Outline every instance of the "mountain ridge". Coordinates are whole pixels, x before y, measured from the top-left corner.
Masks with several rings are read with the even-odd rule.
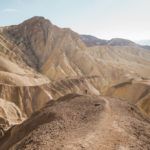
[[[126,102],[116,99],[109,98],[98,96],[89,96],[74,94],[70,94],[60,98],[56,101],[52,101],[45,107],[31,116],[31,118],[27,120],[20,125],[14,127],[7,132],[5,137],[0,141],[0,148],[4,150],[7,149],[13,150],[16,149],[20,149],[27,150],[35,148],[36,149],[46,149],[49,147],[54,150],[59,149],[65,150],[74,149],[83,149],[83,148],[88,150],[92,149],[96,150],[105,149],[111,150],[119,148],[130,148],[138,150],[142,148],[146,149],[150,147],[149,140],[149,121],[145,119],[136,107]],[[21,135],[18,137],[17,135]]]
[[[83,42],[85,42],[86,45],[89,46],[107,45],[114,46],[133,46],[137,44],[129,40],[120,38],[113,38],[109,40],[101,39],[98,38],[90,35],[81,35],[81,40],[82,38]]]

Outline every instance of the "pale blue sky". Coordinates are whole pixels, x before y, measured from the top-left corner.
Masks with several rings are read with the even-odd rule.
[[[57,25],[61,27],[68,27],[77,32],[81,34],[90,34],[102,38],[108,39],[116,37],[125,38],[133,40],[150,39],[150,0],[0,0],[0,26],[15,24],[19,23],[26,19],[30,18],[34,16],[43,16],[49,19],[52,23]]]

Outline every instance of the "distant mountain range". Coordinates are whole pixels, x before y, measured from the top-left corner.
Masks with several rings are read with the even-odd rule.
[[[129,40],[120,38],[113,38],[110,40],[99,39],[99,38],[89,35],[81,35],[81,38],[84,43],[88,46],[94,46],[98,45],[96,46],[100,45],[98,46],[103,45],[118,46],[133,46],[137,44]]]
[[[141,45],[145,45],[150,46],[150,40],[139,40],[141,41],[137,41],[135,42]]]
[[[127,39],[119,38],[113,38],[110,40],[100,39],[96,37],[89,35],[80,35],[81,40],[86,44],[86,46],[92,47],[93,46],[105,46],[103,45],[107,46],[105,45],[110,46],[135,46],[142,47],[142,48],[150,50],[150,41],[147,40],[146,42],[146,39],[144,43],[144,39],[142,43],[142,41],[136,41],[134,42]]]

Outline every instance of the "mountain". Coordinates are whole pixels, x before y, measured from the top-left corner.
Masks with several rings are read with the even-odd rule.
[[[0,149],[6,150],[7,149],[14,150],[45,149],[49,149],[55,150],[59,149],[66,150],[72,149],[101,150],[106,149],[110,150],[117,149],[135,149],[133,150],[149,149],[150,147],[149,138],[150,140],[150,130],[149,121],[144,118],[138,109],[134,106],[126,102],[117,99],[107,98],[100,96],[86,96],[75,94],[70,94],[60,98],[56,101],[52,101],[49,103],[42,109],[34,114],[28,119],[20,125],[15,126],[6,132],[6,136],[0,140]]]
[[[107,45],[108,41],[106,40],[100,39],[96,37],[89,35],[80,35],[81,40],[88,46],[92,46],[101,45]]]
[[[91,76],[91,79],[87,77],[83,78],[73,79],[69,79],[62,81],[58,81],[54,83],[50,83],[50,80],[45,76],[36,71],[36,69],[33,57],[30,52],[24,51],[16,44],[1,33],[0,38],[0,93],[0,98],[4,99],[5,101],[9,101],[18,107],[22,113],[23,116],[30,116],[32,113],[41,108],[50,100],[64,95],[65,94],[78,91],[79,92],[84,93],[86,88],[87,89],[92,92],[100,94],[99,93],[99,91],[98,91],[93,87],[91,83],[89,83],[92,78]],[[62,92],[59,86],[61,83],[63,87],[64,85],[64,90]],[[73,87],[69,90],[64,84],[68,84],[68,87]],[[5,119],[4,116],[1,116],[2,119]],[[94,79],[96,77],[93,77],[93,81]]]
[[[2,32],[10,27],[6,27],[1,30],[0,37],[0,97],[4,100],[0,103],[0,107],[2,110],[2,114],[0,117],[0,126],[5,126],[9,127],[17,123],[17,116],[11,115],[10,114],[16,113],[16,109],[18,111],[17,114],[22,113],[22,114],[18,116],[18,122],[30,116],[34,112],[38,110],[44,106],[49,100],[62,96],[68,93],[77,92],[83,93],[87,90],[99,95],[99,91],[93,87],[90,80],[95,80],[97,77],[86,77],[65,79],[61,81],[56,81],[52,82],[45,76],[39,73],[37,67],[37,59],[35,54],[31,51],[27,49],[23,49],[23,46],[21,46],[14,42],[14,38],[10,39]],[[10,109],[3,110],[8,104],[8,109],[11,103]],[[10,120],[14,120],[15,123],[11,124]],[[62,85],[63,89],[58,86]],[[8,113],[4,116],[5,111]],[[20,119],[19,116],[23,116]],[[45,19],[42,20],[45,22]],[[38,23],[39,19],[36,23]],[[6,115],[9,114],[10,116]],[[8,102],[6,101],[10,102],[10,104]]]
[[[54,25],[48,20],[42,17],[34,17],[18,25],[8,26],[10,27],[4,27],[1,32],[1,43],[8,47],[10,53],[10,57],[16,57],[11,59],[19,61],[17,62],[13,62],[13,67],[8,68],[10,65],[9,60],[5,61],[9,64],[6,65],[7,70],[11,72],[11,75],[7,73],[5,77],[4,83],[8,82],[6,77],[9,76],[14,79],[10,81],[20,86],[20,84],[26,86],[27,84],[27,80],[29,81],[28,86],[31,84],[34,89],[35,85],[38,86],[46,84],[46,86],[50,87],[56,83],[55,81],[61,80],[65,83],[69,82],[68,77],[71,79],[76,79],[82,82],[79,78],[83,78],[95,76],[99,77],[92,80],[92,81],[86,80],[88,87],[93,87],[82,90],[84,88],[77,86],[76,91],[81,91],[82,94],[85,90],[94,89],[97,93],[101,94],[119,80],[124,80],[134,78],[149,77],[150,71],[149,65],[150,63],[150,52],[136,44],[131,41],[122,39],[113,39],[109,41],[103,40],[101,41],[108,43],[104,45],[99,45],[87,46],[87,42],[91,42],[90,39],[98,39],[90,36],[80,35],[67,28],[60,28]],[[56,96],[52,96],[53,92],[49,93],[49,88],[47,88],[48,93],[47,100],[57,98],[59,97],[55,95],[59,95],[63,96],[63,94],[53,94]],[[30,79],[25,79],[26,75],[20,77],[20,75],[24,70],[29,73]],[[67,90],[69,84],[67,84],[63,91],[65,94],[69,93],[64,91],[73,91],[71,90]],[[56,87],[54,86],[56,93],[59,93],[61,89]],[[33,112],[32,104],[30,104],[30,111],[26,112]],[[33,97],[37,90],[28,90],[29,91],[34,91],[31,97]],[[13,77],[12,72],[15,70],[19,72],[15,72],[15,77]],[[83,37],[89,39],[86,43],[85,40],[83,42]],[[11,99],[6,97],[1,97],[5,99]],[[33,82],[36,78],[36,83],[33,84]],[[44,76],[42,75],[46,75],[49,79],[49,80]],[[35,101],[31,98],[30,102]],[[11,56],[12,52],[14,53],[14,56]],[[40,83],[39,79],[44,81]],[[49,85],[50,81],[53,84]],[[45,95],[44,93],[39,95]],[[21,108],[22,110],[25,108]]]
[[[99,46],[103,45],[118,46],[133,46],[137,44],[129,40],[125,39],[118,38],[114,38],[110,40],[99,39],[99,38],[89,35],[82,35],[80,36],[82,41],[88,46],[97,46],[95,45]]]
[[[20,48],[12,41],[7,40],[7,38],[3,36],[2,32],[0,35],[0,98],[12,102],[19,107],[23,114],[24,115],[31,115],[34,110],[38,110],[36,109],[42,107],[44,102],[40,97],[38,100],[38,96],[42,95],[44,96],[46,101],[47,101],[52,98],[44,92],[46,91],[42,88],[42,85],[49,84],[49,82],[48,78],[39,73],[28,65],[27,64],[25,60],[29,60],[28,59],[24,54]],[[37,96],[35,101],[34,99],[35,95]],[[37,105],[38,102],[38,107]]]
[[[107,46],[105,45],[109,46],[107,45],[116,46],[136,46],[146,49],[150,50],[150,41],[144,42],[136,41],[136,43],[132,41],[126,39],[118,38],[114,38],[110,40],[99,39],[99,38],[89,35],[80,35],[81,40],[86,44],[86,46],[90,47],[95,46],[105,46],[103,45]]]
[[[150,50],[150,46],[140,46],[145,49]]]
[[[32,66],[52,80],[58,79],[70,76],[72,77],[77,76],[94,75],[103,76],[102,79],[108,76],[106,71],[99,70],[102,68],[109,70],[109,74],[113,74],[112,69],[116,70],[117,78],[121,73],[126,74],[123,72],[129,73],[129,70],[134,72],[134,74],[138,74],[141,76],[145,76],[149,75],[149,66],[148,68],[149,60],[149,52],[132,42],[127,40],[118,39],[114,39],[110,40],[108,44],[103,46],[97,46],[87,47],[82,40],[80,35],[76,33],[69,29],[64,28],[60,28],[54,25],[49,21],[41,17],[34,17],[16,26],[11,26],[3,29],[4,34],[10,41],[14,41],[20,48],[24,54],[29,59],[25,62]],[[120,61],[123,62],[121,67],[115,65]],[[140,65],[136,64],[140,62]],[[135,63],[137,68],[135,69]]]
[[[125,39],[121,39],[117,38],[109,40],[102,40],[89,35],[81,35],[68,28],[61,28],[53,24],[48,20],[43,17],[36,16],[18,25],[14,25],[0,28],[0,134],[0,149],[32,149],[36,147],[35,149],[47,149],[47,145],[53,149],[62,149],[70,149],[99,149],[101,145],[103,150],[108,145],[108,149],[125,149],[128,142],[127,149],[140,149],[142,144],[146,143],[144,148],[150,149],[149,140],[149,129],[150,107],[149,99],[150,91],[150,66],[150,52],[147,48]],[[93,121],[96,126],[92,127],[90,131],[88,127],[93,125]],[[68,146],[66,143],[70,138],[70,143]],[[137,138],[140,133],[143,137]],[[77,145],[73,141],[79,141]],[[100,135],[99,130],[104,132]],[[93,136],[91,131],[95,131]],[[90,144],[91,139],[94,144]],[[119,144],[120,139],[122,144]],[[42,145],[45,141],[45,146]],[[85,145],[80,144],[85,142]],[[111,136],[107,136],[111,133]]]
[[[108,41],[108,45],[115,46],[134,46],[137,45],[133,42],[129,40],[125,39],[118,38],[114,38]]]
[[[102,94],[111,86],[119,81],[135,78],[148,78],[150,74],[150,52],[131,41],[122,39],[113,39],[109,41],[103,40],[101,41],[108,43],[104,45],[99,45],[87,46],[87,42],[92,42],[92,39],[99,39],[89,36],[82,35],[82,36],[67,28],[61,28],[54,25],[48,20],[42,17],[34,17],[28,20],[27,20],[20,24],[1,28],[1,46],[3,50],[1,60],[1,67],[2,69],[1,74],[2,86],[7,88],[5,84],[12,84],[10,92],[19,91],[15,101],[24,113],[29,115],[35,110],[41,107],[46,103],[42,101],[42,96],[47,97],[46,102],[64,95],[73,92],[79,92],[84,93],[85,91],[92,92],[99,94]],[[20,100],[26,92],[26,89],[28,92],[29,101],[25,104]],[[14,101],[11,93],[8,97],[4,94],[1,98]],[[34,95],[38,92],[39,96],[35,98],[39,100],[35,100]],[[84,39],[88,39],[86,43]],[[59,88],[60,84],[63,88]],[[33,108],[35,105],[37,108]],[[24,87],[22,91],[22,86]]]
[[[145,45],[150,46],[150,40],[140,40],[142,41],[137,41],[137,43],[141,45]]]

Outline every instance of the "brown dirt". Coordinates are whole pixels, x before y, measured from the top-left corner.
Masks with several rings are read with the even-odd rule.
[[[150,150],[150,123],[140,112],[137,107],[117,99],[111,99],[106,97],[94,96],[83,96],[74,94],[70,94],[59,99],[55,102],[51,101],[47,106],[40,111],[34,114],[26,121],[22,124],[11,129],[6,137],[0,143],[0,149],[4,150],[9,148],[12,150],[34,150],[32,149],[41,150],[105,150]]]

